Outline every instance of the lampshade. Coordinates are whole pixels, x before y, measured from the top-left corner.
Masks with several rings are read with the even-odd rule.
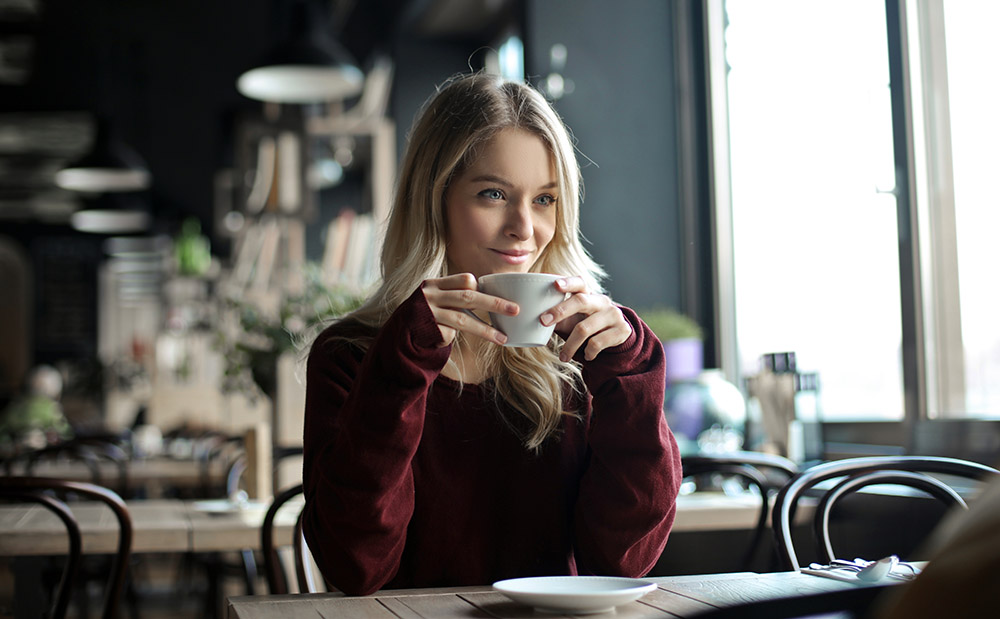
[[[339,100],[356,95],[362,90],[364,76],[347,51],[332,36],[329,22],[315,2],[299,0],[293,4],[288,37],[281,43],[256,67],[242,74],[236,83],[240,93],[250,98],[268,102],[302,104]]]
[[[152,219],[144,200],[135,193],[103,193],[84,201],[84,207],[71,215],[70,222],[73,228],[82,232],[105,234],[129,234],[146,231],[151,227]]]
[[[127,145],[113,138],[108,122],[98,121],[93,146],[88,154],[56,173],[54,182],[60,187],[74,191],[89,193],[140,191],[149,187],[151,179],[150,173],[141,157]]]

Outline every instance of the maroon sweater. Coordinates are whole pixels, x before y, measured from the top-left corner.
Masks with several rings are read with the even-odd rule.
[[[331,326],[315,340],[308,361],[304,440],[304,536],[328,583],[349,594],[368,594],[380,589],[488,584],[509,577],[578,574],[642,576],[652,568],[664,548],[673,521],[681,470],[677,446],[661,412],[664,392],[664,358],[660,342],[629,308],[621,308],[634,329],[628,341],[588,362],[578,355],[588,393],[574,403],[582,418],[565,418],[560,435],[547,441],[537,455],[528,450],[501,417],[505,412],[481,385],[460,385],[440,374],[450,354],[419,289],[389,318],[366,352],[330,339],[338,326]]]

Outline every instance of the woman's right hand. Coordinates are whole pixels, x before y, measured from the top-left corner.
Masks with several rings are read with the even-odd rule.
[[[462,273],[441,278],[425,280],[420,287],[438,325],[444,342],[442,346],[452,345],[458,330],[503,345],[507,339],[503,333],[462,310],[477,310],[515,316],[519,310],[518,304],[497,297],[478,292],[476,277],[470,273]]]

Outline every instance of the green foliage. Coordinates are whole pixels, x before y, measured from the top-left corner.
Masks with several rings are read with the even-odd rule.
[[[283,296],[276,311],[269,311],[243,298],[229,298],[224,301],[230,320],[229,328],[220,328],[217,334],[217,347],[223,354],[225,361],[223,391],[242,391],[253,398],[259,390],[269,394],[273,393],[277,360],[284,352],[296,352],[324,324],[348,313],[359,307],[365,298],[361,293],[342,286],[329,286],[324,283],[320,266],[308,263],[305,269],[305,284],[301,293]]]
[[[51,398],[41,395],[29,395],[14,400],[7,408],[0,412],[0,445],[14,444],[32,431],[40,431],[48,437],[57,438],[68,438],[71,434],[71,428],[62,411],[60,404]]]
[[[642,319],[662,342],[679,339],[702,339],[703,333],[701,328],[696,321],[672,308],[666,307],[655,307],[642,310],[636,310]]]

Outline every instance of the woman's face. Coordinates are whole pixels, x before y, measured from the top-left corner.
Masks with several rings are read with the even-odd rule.
[[[444,195],[444,204],[447,229],[447,260],[450,274],[470,272],[477,277],[494,272],[528,272],[553,237],[556,225],[557,187],[554,161],[544,142],[533,133],[520,129],[504,129],[482,147],[477,158],[463,171],[452,179]]]

